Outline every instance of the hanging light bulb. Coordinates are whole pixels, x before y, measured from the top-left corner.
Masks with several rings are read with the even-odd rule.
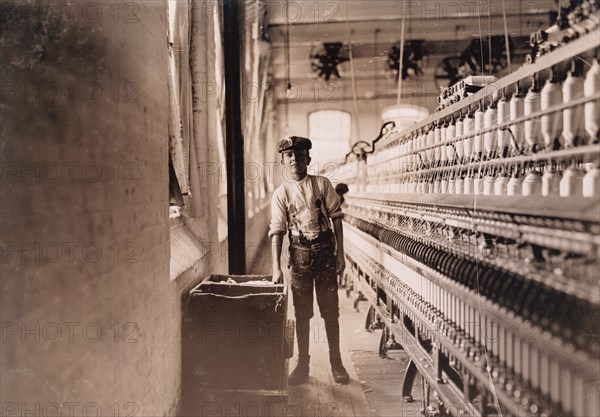
[[[292,87],[291,83],[288,83],[286,89],[286,97],[287,99],[291,99],[293,98],[292,91]]]

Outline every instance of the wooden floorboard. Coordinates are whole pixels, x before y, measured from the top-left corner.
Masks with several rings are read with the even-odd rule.
[[[301,404],[302,416],[322,417],[327,416],[399,416],[404,412],[401,395],[401,386],[404,370],[408,362],[406,354],[400,351],[390,352],[389,358],[383,359],[379,357],[377,349],[381,331],[369,332],[363,329],[366,312],[366,303],[360,303],[358,313],[353,307],[353,299],[347,298],[344,290],[340,290],[340,309],[341,347],[342,359],[351,377],[349,385],[339,385],[334,382],[330,370],[328,351],[323,322],[318,313],[318,305],[314,305],[315,315],[311,322],[311,375],[308,383],[289,388],[290,394],[290,404]],[[289,305],[290,316],[293,317],[293,305]],[[415,411],[413,407],[404,411]],[[296,364],[294,359],[290,369]]]

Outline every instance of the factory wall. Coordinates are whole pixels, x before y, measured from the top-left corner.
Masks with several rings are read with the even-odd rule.
[[[2,335],[1,364],[3,382],[1,386],[2,415],[175,415],[179,403],[181,386],[181,295],[201,277],[224,268],[203,250],[202,242],[216,242],[216,197],[215,183],[202,180],[197,168],[204,162],[216,161],[207,101],[194,97],[194,143],[190,173],[192,195],[187,218],[169,219],[168,125],[169,105],[166,1],[126,3],[79,2],[75,5],[64,2],[20,2],[2,4],[2,69],[1,217]],[[191,34],[198,52],[191,60],[196,63],[195,83],[210,75],[211,68],[197,69],[214,55],[208,24]],[[184,260],[185,266],[173,273],[173,263]],[[197,248],[189,252],[188,240]]]

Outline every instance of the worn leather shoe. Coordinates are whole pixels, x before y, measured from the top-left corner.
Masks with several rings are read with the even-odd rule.
[[[290,374],[288,378],[288,385],[298,385],[308,381],[309,373],[309,358],[304,359],[299,357],[297,364],[294,369]]]
[[[348,373],[341,362],[342,361],[338,361],[340,362],[332,363],[332,368],[331,368],[333,376],[335,382],[339,384],[348,384],[349,380],[349,375]]]

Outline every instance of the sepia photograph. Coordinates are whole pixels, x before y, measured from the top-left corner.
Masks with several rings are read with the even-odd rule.
[[[600,417],[600,0],[0,0],[0,417]]]

